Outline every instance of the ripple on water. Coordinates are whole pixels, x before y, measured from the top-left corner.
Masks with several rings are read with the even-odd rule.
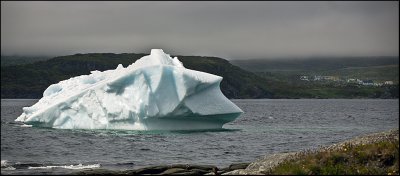
[[[263,155],[286,151],[294,151],[323,145],[327,145],[362,134],[376,132],[396,128],[399,122],[399,105],[398,100],[242,100],[233,100],[245,113],[233,122],[224,125],[224,129],[216,130],[170,131],[136,131],[114,130],[64,130],[47,128],[23,127],[14,121],[21,111],[22,107],[34,104],[36,100],[2,100],[1,108],[1,144],[2,174],[66,174],[72,171],[67,167],[80,169],[98,164],[100,168],[122,169],[135,168],[151,165],[174,164],[207,164],[225,167],[234,162],[250,162]]]

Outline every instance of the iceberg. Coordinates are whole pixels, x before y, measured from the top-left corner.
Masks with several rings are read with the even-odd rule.
[[[223,124],[233,121],[244,112],[223,95],[220,89],[220,84],[222,77],[203,72],[186,69],[177,57],[172,58],[160,49],[152,49],[151,54],[143,57],[125,68],[120,63],[115,70],[97,71],[91,71],[91,74],[74,77],[49,86],[43,93],[43,97],[35,104],[30,107],[24,107],[21,115],[15,120],[28,125],[64,129],[109,129],[132,130],[184,130],[217,129],[222,128]]]

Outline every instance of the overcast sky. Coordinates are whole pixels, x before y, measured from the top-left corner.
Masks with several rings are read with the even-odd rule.
[[[218,56],[228,59],[262,58],[269,57],[336,56],[375,56],[379,55],[394,56],[399,56],[399,2],[359,2],[260,2],[144,2],[48,2],[7,2],[1,1],[1,55],[13,54],[26,55],[62,55],[93,52],[108,52],[121,53],[126,52],[149,53],[151,48],[162,48],[165,52],[173,54]]]

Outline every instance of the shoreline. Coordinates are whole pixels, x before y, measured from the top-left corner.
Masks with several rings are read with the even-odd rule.
[[[312,153],[338,151],[346,151],[349,146],[354,147],[380,143],[381,142],[397,140],[397,153],[398,151],[399,129],[395,128],[387,131],[367,134],[355,137],[351,139],[347,140],[327,146],[323,146],[313,150],[309,149],[295,152],[281,153],[277,153],[263,156],[256,159],[250,163],[235,163],[231,164],[227,167],[221,168],[211,165],[201,165],[179,164],[167,165],[149,166],[136,169],[131,169],[119,171],[103,169],[90,169],[76,172],[71,174],[88,175],[106,174],[115,175],[123,175],[127,174],[140,175],[264,175],[270,173],[274,168],[287,161],[292,161],[299,160],[299,158]],[[397,168],[397,175],[398,173],[398,166]]]

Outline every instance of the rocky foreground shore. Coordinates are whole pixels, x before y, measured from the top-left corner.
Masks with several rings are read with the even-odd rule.
[[[313,153],[324,153],[346,151],[358,146],[363,146],[388,141],[396,141],[397,148],[397,156],[398,153],[399,129],[393,129],[393,130],[361,136],[335,144],[314,150],[310,150],[286,153],[280,153],[264,156],[251,163],[242,163],[232,164],[228,167],[224,168],[220,168],[210,165],[196,165],[180,164],[160,166],[151,166],[138,169],[121,171],[116,171],[101,169],[94,169],[81,171],[76,173],[82,175],[102,174],[121,175],[198,175],[263,175],[267,174],[286,161],[296,161],[308,154]],[[398,174],[398,166],[397,171],[393,171],[394,174]]]

